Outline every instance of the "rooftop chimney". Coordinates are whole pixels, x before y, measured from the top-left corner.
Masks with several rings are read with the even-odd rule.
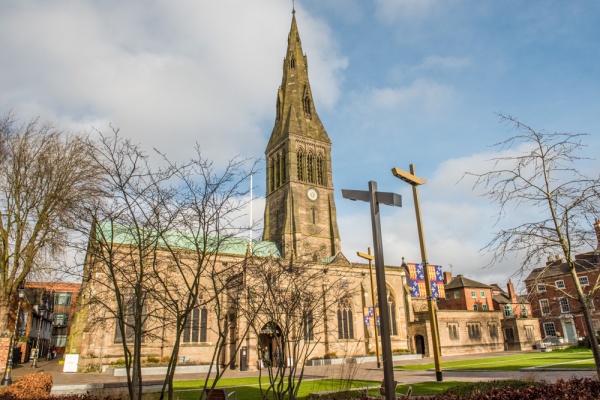
[[[508,290],[508,295],[512,302],[515,303],[517,302],[517,297],[516,295],[514,286],[511,280],[509,279],[507,286]]]
[[[452,278],[452,273],[447,271],[446,270],[443,274],[444,278],[444,284],[448,284]]]

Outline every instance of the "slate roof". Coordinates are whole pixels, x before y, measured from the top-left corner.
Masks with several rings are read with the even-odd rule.
[[[472,280],[460,274],[455,277],[449,282],[445,286],[446,291],[453,289],[462,288],[480,288],[491,289],[491,286]]]
[[[525,280],[525,282],[554,277],[562,276],[570,274],[568,264],[565,262],[556,262],[547,266],[533,269]],[[595,256],[594,258],[578,259],[575,260],[575,268],[578,273],[584,273],[590,271],[598,270],[598,264],[594,262],[595,260]]]

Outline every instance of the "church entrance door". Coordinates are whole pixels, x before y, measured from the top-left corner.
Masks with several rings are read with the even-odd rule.
[[[259,336],[259,344],[258,355],[263,367],[269,367],[273,366],[276,367],[281,361],[285,359],[283,352],[284,347],[282,341],[281,330],[275,323],[271,322],[265,325],[261,330]]]
[[[416,353],[419,354],[425,354],[425,341],[423,336],[421,335],[416,335],[415,338],[415,345]]]

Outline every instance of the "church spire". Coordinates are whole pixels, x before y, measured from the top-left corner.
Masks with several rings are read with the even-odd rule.
[[[288,44],[283,63],[282,83],[277,92],[275,124],[265,152],[267,165],[267,193],[265,209],[263,240],[276,242],[281,245],[282,255],[287,258],[299,257],[320,260],[336,255],[340,248],[340,241],[335,208],[331,170],[331,142],[316,111],[309,80],[307,58],[304,54],[294,11],[292,13],[292,21],[288,37]]]
[[[292,13],[292,21],[290,31],[288,35],[288,45],[283,64],[282,82],[277,94],[276,121],[267,149],[275,145],[283,138],[288,135],[303,135],[329,144],[330,140],[319,118],[315,108],[308,75],[308,64],[306,56],[303,52],[294,9]]]

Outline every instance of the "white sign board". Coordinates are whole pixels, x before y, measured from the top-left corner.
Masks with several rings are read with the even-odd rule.
[[[76,373],[78,368],[78,364],[79,354],[65,354],[64,359],[64,365],[63,372],[74,372]]]

